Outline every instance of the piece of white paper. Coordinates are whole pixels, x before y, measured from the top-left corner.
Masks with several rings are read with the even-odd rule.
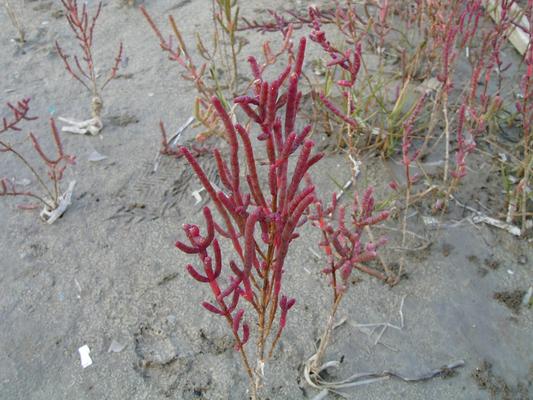
[[[88,346],[84,345],[78,349],[78,351],[80,355],[81,364],[82,368],[86,368],[91,365],[92,365],[92,360],[89,354],[90,350]]]

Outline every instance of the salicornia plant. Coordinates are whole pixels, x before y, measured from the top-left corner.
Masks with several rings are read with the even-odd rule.
[[[219,98],[212,97],[212,104],[224,125],[226,138],[230,148],[227,160],[217,148],[213,153],[223,187],[219,188],[212,184],[192,154],[183,146],[182,151],[211,199],[221,221],[215,221],[209,207],[203,209],[207,232],[202,235],[199,226],[186,224],[183,228],[189,243],[178,241],[175,245],[183,252],[197,255],[203,272],[190,264],[186,269],[196,281],[209,284],[213,294],[213,300],[202,305],[210,312],[225,319],[235,338],[235,347],[239,352],[250,381],[252,399],[256,399],[263,380],[265,363],[270,359],[285,326],[288,312],[295,302],[282,292],[286,256],[292,243],[298,236],[296,230],[305,220],[304,211],[316,200],[314,186],[309,183],[301,187],[304,177],[311,167],[322,158],[322,154],[310,155],[315,144],[307,138],[312,128],[308,125],[297,134],[295,124],[301,96],[297,86],[301,74],[306,41],[302,38],[294,64],[286,68],[276,80],[269,82],[264,79],[254,58],[249,59],[255,79],[252,95],[239,97],[234,100],[251,120],[249,125],[234,124]],[[252,144],[253,127],[257,127],[258,139],[263,145],[261,155],[269,161],[263,167]],[[233,252],[228,258],[229,269],[224,268],[220,241],[226,239],[231,243]],[[246,346],[250,337],[255,337],[256,361],[254,367],[251,361],[251,350]],[[298,158],[294,168],[289,167],[289,160],[293,154]],[[251,310],[255,322],[248,322],[252,317],[245,316],[245,309]],[[265,183],[261,182],[259,170],[265,168]],[[222,286],[229,279],[229,285]]]
[[[60,217],[70,203],[70,197],[73,187],[73,182],[65,195],[61,190],[60,184],[67,166],[75,163],[75,157],[65,153],[60,136],[53,119],[50,119],[51,136],[57,153],[55,157],[48,156],[44,151],[38,139],[33,133],[28,134],[32,145],[37,154],[46,167],[47,175],[40,173],[29,159],[12,140],[8,140],[4,136],[10,131],[15,134],[21,131],[20,122],[37,119],[29,116],[29,105],[30,99],[23,99],[14,105],[7,103],[12,116],[3,118],[0,128],[0,153],[10,154],[18,160],[32,174],[39,184],[41,191],[37,191],[19,188],[16,179],[0,178],[0,196],[13,197],[17,196],[29,198],[39,201],[44,207],[40,217],[47,222],[52,223]],[[20,208],[30,208],[26,204]]]
[[[320,339],[320,344],[318,350],[308,361],[306,374],[314,380],[319,379],[318,374],[321,369],[322,361],[334,327],[336,313],[339,305],[350,284],[350,280],[353,270],[357,269],[382,279],[386,278],[381,273],[372,268],[364,265],[378,257],[377,250],[386,243],[386,239],[382,238],[374,242],[365,238],[365,233],[372,226],[380,223],[389,217],[389,211],[376,212],[373,190],[370,186],[364,193],[361,200],[356,193],[351,207],[347,210],[346,206],[338,204],[337,194],[333,194],[331,203],[325,207],[321,202],[315,202],[315,209],[310,218],[315,226],[320,229],[322,236],[321,246],[327,258],[327,265],[322,272],[328,276],[330,285],[332,289],[332,306],[324,332]]]
[[[193,83],[196,94],[194,105],[194,115],[199,125],[204,129],[195,137],[199,142],[210,136],[224,136],[225,128],[210,100],[212,96],[217,96],[226,107],[226,98],[231,98],[245,92],[251,85],[250,81],[239,87],[239,79],[237,57],[244,45],[244,41],[237,39],[237,33],[239,8],[237,0],[212,0],[213,20],[212,45],[208,46],[197,32],[196,37],[196,47],[199,57],[195,58],[191,52],[177,23],[173,16],[169,15],[168,19],[172,34],[167,37],[163,34],[144,6],[139,6],[140,10],[158,39],[162,50],[167,53],[170,60],[178,64],[184,79]],[[292,26],[283,31],[283,42],[278,52],[272,50],[268,41],[263,44],[262,49],[265,63],[259,63],[261,71],[274,64],[282,54],[292,55]],[[218,71],[220,64],[227,73],[227,79],[222,79]]]
[[[80,9],[77,0],[62,0],[66,18],[69,25],[81,49],[81,57],[73,56],[71,60],[56,40],[56,49],[63,62],[68,73],[86,89],[89,91],[92,97],[91,105],[92,118],[96,119],[91,123],[87,121],[89,125],[93,125],[88,129],[90,134],[97,134],[102,127],[100,118],[103,105],[102,92],[109,83],[115,78],[121,62],[123,53],[123,47],[122,42],[120,42],[117,55],[111,68],[105,79],[101,82],[98,76],[93,54],[93,36],[96,23],[102,8],[102,2],[99,2],[95,14],[90,17],[87,2],[84,2]]]

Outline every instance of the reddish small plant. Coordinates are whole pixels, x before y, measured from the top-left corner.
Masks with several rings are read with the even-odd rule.
[[[252,20],[245,17],[242,17],[243,24],[239,27],[239,30],[254,30],[262,33],[273,32],[284,32],[290,25],[295,29],[300,29],[306,26],[311,26],[314,19],[305,13],[303,14],[293,10],[284,10],[282,14],[275,10],[269,9],[265,11],[271,16],[271,20],[264,21]],[[323,9],[317,12],[322,24],[334,24],[336,20],[336,15],[344,10],[338,6],[334,8]]]
[[[50,157],[44,152],[40,143],[36,136],[32,133],[29,134],[32,145],[36,152],[47,168],[47,176],[50,183],[45,183],[46,180],[30,162],[26,156],[12,144],[3,139],[0,139],[0,152],[13,154],[32,174],[38,182],[44,194],[39,194],[30,190],[20,190],[17,186],[16,179],[1,178],[0,183],[0,196],[19,196],[32,198],[39,201],[44,207],[41,217],[51,224],[57,218],[54,214],[52,221],[51,213],[60,207],[63,194],[60,188],[60,182],[68,165],[74,164],[75,160],[74,156],[69,155],[64,152],[63,146],[57,129],[54,120],[50,118],[50,125],[52,138],[56,149],[57,154],[55,158]],[[25,99],[14,105],[7,103],[7,105],[10,109],[12,114],[11,118],[4,117],[0,134],[4,134],[10,131],[21,132],[20,123],[23,121],[33,120],[37,117],[29,117],[29,99]],[[35,208],[32,206],[24,205],[20,208]]]
[[[70,27],[73,32],[82,52],[81,59],[77,55],[73,56],[73,63],[56,40],[56,44],[57,51],[63,62],[68,73],[84,87],[89,91],[92,97],[91,104],[92,117],[100,119],[103,106],[102,92],[109,83],[116,77],[123,54],[123,45],[121,41],[112,67],[101,85],[98,79],[93,54],[93,36],[97,20],[100,15],[103,3],[99,1],[97,9],[94,15],[90,17],[86,2],[84,2],[80,10],[77,0],[61,0],[66,14],[66,18]]]
[[[193,83],[197,94],[194,110],[194,115],[197,120],[206,130],[198,136],[207,136],[209,135],[224,136],[224,127],[218,119],[217,115],[210,102],[210,98],[218,93],[222,99],[222,94],[219,85],[218,79],[214,79],[215,86],[211,85],[209,81],[209,72],[210,74],[209,61],[215,56],[209,52],[198,37],[198,49],[200,53],[205,60],[199,63],[194,60],[189,51],[188,47],[176,22],[171,14],[168,18],[173,35],[165,38],[154,20],[142,4],[139,8],[141,12],[159,41],[160,47],[168,56],[169,60],[176,62],[182,71],[182,78]],[[216,52],[216,45],[213,51]]]
[[[183,157],[183,153],[180,146],[176,143],[172,143],[172,139],[169,141],[167,133],[163,122],[160,120],[161,143],[160,154],[177,158]],[[209,149],[193,143],[190,148],[190,151],[196,156],[208,153]]]
[[[463,178],[466,174],[466,158],[469,154],[473,152],[476,146],[471,135],[472,140],[467,140],[464,134],[466,105],[463,104],[460,108],[458,112],[458,121],[456,130],[457,138],[457,148],[455,160],[455,170],[451,172],[451,176],[457,181]]]
[[[388,211],[376,212],[373,189],[369,187],[364,193],[362,199],[355,195],[348,217],[346,206],[338,204],[337,195],[333,195],[331,203],[326,207],[320,202],[315,203],[315,212],[310,217],[314,224],[322,233],[322,240],[320,244],[327,258],[327,266],[322,272],[328,276],[330,285],[332,289],[332,306],[324,332],[320,340],[320,345],[315,355],[310,358],[308,367],[311,377],[319,372],[326,349],[332,333],[339,304],[350,286],[350,281],[353,270],[358,269],[387,282],[387,277],[379,271],[365,265],[379,256],[377,250],[387,242],[385,238],[380,239],[376,242],[365,240],[364,235],[371,227],[384,221],[390,216]]]
[[[239,90],[236,55],[240,52],[241,45],[237,46],[236,33],[238,29],[238,5],[228,0],[216,0],[216,6],[213,10],[215,23],[214,40],[213,50],[209,51],[206,47],[198,34],[196,38],[197,50],[203,60],[198,63],[193,57],[174,18],[170,14],[168,18],[172,33],[167,39],[163,34],[144,6],[139,6],[140,10],[159,41],[162,51],[166,53],[171,61],[176,62],[182,71],[181,75],[184,79],[193,83],[197,94],[194,106],[194,116],[204,130],[196,136],[200,141],[210,136],[225,137],[225,128],[211,102],[211,96],[217,96],[227,108],[228,104],[226,100],[227,89],[231,88],[231,96],[246,92],[252,84],[249,83],[244,90]],[[273,51],[268,41],[263,43],[262,48],[264,63],[256,63],[254,71],[263,73],[268,66],[275,64],[282,55],[286,53],[292,56],[292,26],[288,25],[283,31],[283,43],[278,51]],[[231,57],[220,56],[221,60],[215,58],[217,52],[224,53],[223,46],[220,42],[218,26],[222,28],[223,34],[228,34],[231,51]],[[231,82],[224,86],[218,76],[216,67],[220,62],[226,62],[226,71],[231,71]],[[236,8],[233,17],[231,11],[232,7]],[[231,58],[231,66],[226,58]],[[254,72],[254,78],[258,75]]]
[[[411,174],[411,165],[418,157],[421,150],[419,149],[412,151],[413,132],[415,122],[421,112],[427,98],[427,94],[423,94],[414,106],[413,111],[409,118],[404,122],[402,140],[402,160],[406,182],[405,187],[405,200],[402,224],[402,238],[401,245],[404,249],[406,245],[407,216],[411,201],[412,190],[413,184],[417,181],[418,177]],[[401,278],[404,265],[404,256],[403,252],[400,261],[399,270],[397,274],[397,281]]]
[[[203,302],[203,306],[211,313],[224,317],[235,338],[235,346],[240,354],[250,381],[252,399],[256,397],[262,385],[264,364],[271,358],[285,326],[288,312],[295,302],[282,293],[285,262],[291,244],[298,236],[297,229],[305,220],[304,212],[315,199],[314,186],[308,183],[302,190],[300,186],[308,170],[322,158],[321,154],[310,156],[315,143],[307,138],[312,128],[308,125],[299,134],[294,130],[301,94],[298,90],[298,81],[301,74],[306,41],[302,38],[296,60],[274,82],[267,82],[256,68],[257,63],[253,58],[249,60],[256,75],[252,96],[240,96],[234,100],[251,119],[251,125],[260,128],[258,140],[263,143],[267,161],[268,189],[264,190],[258,176],[259,161],[251,140],[251,129],[234,123],[218,98],[212,97],[212,104],[225,127],[226,139],[230,146],[229,161],[225,160],[217,148],[213,153],[224,189],[215,187],[187,148],[181,148],[183,153],[209,195],[222,221],[220,225],[215,221],[209,208],[203,210],[208,232],[202,236],[199,226],[186,224],[183,228],[189,243],[177,242],[176,246],[185,253],[198,255],[204,273],[189,264],[186,269],[196,281],[209,284],[214,296],[214,302]],[[222,287],[223,265],[219,239],[228,239],[232,244],[235,258],[230,259],[229,287]],[[256,368],[251,363],[246,344],[252,335],[256,340]],[[257,320],[252,324],[246,321],[243,300],[254,313]],[[246,178],[242,180],[239,150],[243,150],[247,171]],[[289,157],[298,152],[295,169],[289,169]],[[278,114],[285,109],[284,120]],[[287,89],[283,92],[283,86],[287,80]]]
[[[328,98],[327,94],[323,91],[319,93],[318,97],[324,106],[334,115],[344,123],[346,130],[347,143],[350,148],[353,148],[352,137],[352,132],[360,128],[359,123],[351,116],[354,112],[354,94],[353,90],[358,76],[361,65],[361,45],[359,41],[355,42],[353,49],[348,49],[343,51],[331,44],[321,26],[321,13],[317,8],[309,7],[309,14],[313,28],[309,39],[318,44],[331,59],[327,64],[328,68],[340,67],[341,71],[341,78],[335,82],[341,94],[344,103],[342,110]],[[346,12],[337,11],[337,17],[340,18],[344,17]],[[349,36],[353,37],[348,29],[349,32],[342,32]]]

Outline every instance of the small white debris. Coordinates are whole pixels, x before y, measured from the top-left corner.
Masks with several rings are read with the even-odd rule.
[[[195,117],[191,116],[183,125],[178,128],[178,129],[169,141],[168,143],[169,147],[173,150],[177,149],[177,147],[180,141],[180,139],[182,135],[187,129],[195,120]]]
[[[114,340],[113,339],[109,347],[108,352],[109,353],[113,352],[114,353],[118,353],[122,351],[127,346]]]
[[[82,289],[80,284],[76,278],[74,278],[74,280],[77,290],[78,290],[78,294],[75,296],[79,299],[81,299],[81,295]]]
[[[508,160],[508,156],[504,153],[498,153],[499,160],[502,162],[507,162]]]
[[[79,121],[72,119],[60,117],[58,119],[63,122],[64,122],[70,126],[63,126],[61,131],[71,133],[84,135],[87,134],[95,136],[102,130],[103,126],[101,119],[97,117],[82,121]]]
[[[509,269],[508,268],[507,273],[510,275],[514,275],[514,271],[513,271]]]
[[[309,252],[318,260],[321,260],[321,255],[316,252],[312,247],[308,247]]]
[[[51,210],[46,207],[44,207],[40,214],[42,220],[49,224],[53,223],[62,216],[70,205],[74,187],[77,181],[71,181],[67,190],[64,194],[59,197],[58,201],[58,205],[55,209]]]
[[[78,351],[80,355],[81,365],[84,369],[91,365],[93,363],[91,358],[89,354],[90,354],[90,350],[88,346],[84,345],[78,349]]]
[[[194,205],[195,205],[199,204],[202,200],[200,193],[206,189],[202,188],[198,190],[192,192],[192,195],[195,199],[196,200]]]
[[[432,226],[430,227],[438,226],[439,222],[439,221],[437,218],[429,216],[422,216],[423,223],[427,226]]]
[[[482,222],[495,227],[505,230],[515,236],[521,236],[521,229],[516,226],[487,216],[480,213],[472,217],[473,223],[478,223]]]
[[[347,181],[340,192],[341,193],[335,194],[336,200],[339,200],[344,194],[346,190],[350,188],[353,183],[353,180],[351,179]]]
[[[356,178],[358,177],[360,173],[361,161],[354,159],[352,155],[350,153],[348,156],[353,165],[352,171],[353,169],[353,174],[354,178]]]
[[[530,286],[524,296],[522,303],[525,306],[529,306],[530,304],[533,293],[533,286]]]
[[[31,183],[30,179],[24,178],[23,179],[17,180],[15,182],[16,185],[19,186],[25,187],[30,185]]]
[[[108,158],[108,157],[102,154],[95,150],[89,155],[88,160],[88,161],[95,162],[103,161],[104,160]]]

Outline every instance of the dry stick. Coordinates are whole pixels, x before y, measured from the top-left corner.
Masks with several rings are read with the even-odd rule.
[[[237,29],[238,19],[238,14],[239,10],[237,5],[236,15],[235,13],[236,20],[232,20],[231,13],[231,8],[230,11],[230,16],[231,24],[231,29],[229,33],[231,47],[233,67],[233,77],[232,75],[233,83],[233,87],[235,94],[238,90],[238,69],[237,52],[235,46],[236,45],[235,38],[235,33]]]
[[[449,123],[448,114],[447,110],[448,102],[448,94],[445,88],[443,95],[443,112],[445,124],[445,158],[444,173],[443,180],[445,184],[447,182],[449,166],[449,148],[450,144]]]
[[[220,1],[212,0],[212,6],[213,18],[215,25],[215,39],[214,39],[217,43],[224,40],[224,36],[228,35],[222,20],[224,12],[220,3]],[[219,52],[219,56],[221,60],[224,65],[226,71],[232,70],[228,61],[230,57],[226,47],[223,42],[219,45],[217,44]],[[217,19],[215,2],[218,2],[219,17]],[[231,79],[228,83],[228,87],[232,87],[232,81],[234,78],[233,73]],[[222,35],[219,34],[219,24],[221,28]]]
[[[475,215],[469,219],[474,225],[479,222],[483,222],[495,227],[505,230],[515,236],[521,236],[521,232],[520,228],[511,224],[503,222],[499,220],[482,213],[478,210],[467,205],[462,203],[458,200],[451,194],[450,195],[451,199],[455,201],[458,205],[474,213]]]
[[[273,254],[274,250],[272,245],[269,245],[266,257],[267,267],[264,273],[263,284],[261,292],[261,311],[259,314],[258,329],[259,333],[257,355],[257,363],[255,373],[255,385],[257,389],[261,386],[264,375],[264,369],[265,361],[264,356],[266,339],[270,333],[270,331],[273,321],[272,317],[276,310],[271,308],[270,318],[267,329],[265,329],[265,318],[269,305],[274,308],[274,305],[269,301],[272,299],[268,290],[274,285],[269,285],[269,281],[273,281],[273,278],[269,278],[269,274],[272,267]],[[269,358],[271,357],[274,347],[278,340],[275,340],[269,353]]]
[[[427,373],[417,376],[409,376],[393,371],[386,370],[379,373],[358,373],[339,381],[329,382],[322,379],[318,373],[329,367],[338,367],[340,363],[335,361],[328,362],[318,367],[318,372],[314,371],[311,366],[317,355],[318,352],[307,360],[304,369],[304,377],[309,385],[317,389],[330,391],[336,394],[338,389],[344,389],[372,383],[393,377],[400,379],[406,382],[417,382],[431,379],[444,374],[465,364],[463,360],[460,360],[436,369],[432,370]],[[374,343],[377,344],[388,327],[399,330],[403,329],[404,325],[403,305],[404,305],[405,296],[403,296],[401,301],[399,313],[400,317],[400,326],[389,323],[369,324],[361,324],[353,325],[357,328],[365,327],[370,328],[382,327],[378,336]]]
[[[335,318],[338,306],[343,297],[343,291],[342,293],[337,294],[328,317],[328,319],[325,330],[323,334],[320,339],[320,343],[319,347],[317,351],[307,362],[311,362],[310,367],[311,375],[317,372],[322,364],[322,360],[328,345],[334,328],[335,322]]]
[[[23,26],[20,21],[16,13],[11,6],[9,2],[9,0],[4,0],[4,6],[9,17],[13,25],[17,31],[19,35],[19,40],[22,44],[26,42],[25,37],[25,33],[26,33]]]
[[[411,180],[409,174],[407,174],[407,182],[405,200],[405,206],[403,218],[402,223],[402,238],[401,247],[404,248],[406,247],[406,240],[407,222],[407,218],[409,207],[410,202],[411,186]],[[398,272],[394,284],[397,284],[401,278],[402,271],[404,266],[405,258],[404,254],[402,253],[399,264]],[[405,167],[408,169],[409,165]]]
[[[430,116],[429,124],[428,125],[428,129],[423,142],[420,148],[419,156],[416,158],[418,159],[427,154],[426,150],[429,144],[429,142],[432,137],[433,131],[437,123],[437,117],[439,113],[438,107],[440,103],[441,94],[442,90],[442,85],[438,90],[433,103],[433,107]],[[431,150],[428,152],[431,153]]]
[[[528,194],[526,189],[529,181],[529,176],[533,167],[533,157],[531,153],[529,156],[529,163],[526,159],[526,167],[523,178],[524,184],[522,188],[522,202],[521,206],[522,210],[522,234],[525,235],[527,228],[527,196]],[[526,138],[523,139],[526,140]],[[526,146],[527,148],[527,143]]]

